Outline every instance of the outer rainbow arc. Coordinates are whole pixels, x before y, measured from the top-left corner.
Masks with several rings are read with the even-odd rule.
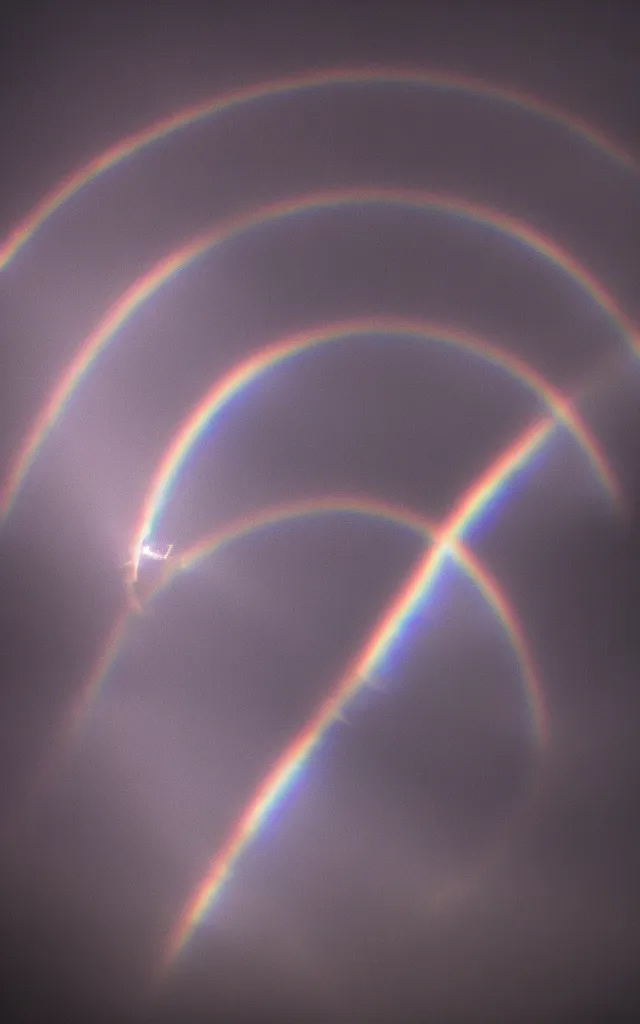
[[[374,188],[365,190],[349,189],[311,194],[266,205],[258,209],[229,218],[169,254],[128,288],[81,344],[28,429],[9,468],[0,497],[0,515],[6,517],[36,455],[76,388],[107,344],[135,311],[163,285],[205,252],[243,232],[289,216],[354,204],[388,204],[427,212],[433,210],[465,218],[511,237],[549,261],[564,272],[593,299],[622,335],[635,353],[640,353],[640,337],[634,324],[623,312],[614,299],[593,275],[568,253],[534,229],[520,221],[482,206],[423,190]]]
[[[622,147],[608,139],[604,133],[578,118],[521,91],[502,89],[478,79],[436,71],[432,72],[366,67],[360,69],[338,68],[283,78],[241,87],[159,119],[146,128],[124,137],[65,178],[41,199],[19,224],[12,230],[0,249],[0,269],[4,268],[40,226],[59,208],[89,182],[150,144],[196,122],[262,99],[336,85],[390,84],[424,86],[485,96],[532,113],[561,125],[570,132],[584,139],[615,161],[632,170],[637,170],[637,163]]]
[[[286,748],[255,791],[224,844],[211,861],[203,879],[189,899],[166,943],[162,958],[161,974],[172,966],[212,903],[246,845],[256,833],[269,811],[318,744],[324,732],[341,713],[345,706],[366,683],[379,661],[389,650],[405,623],[428,593],[448,555],[457,550],[464,533],[511,476],[520,469],[550,434],[553,424],[549,419],[537,422],[502,453],[466,492],[438,532],[435,545],[417,564],[388,606],[367,642],[311,717]]]

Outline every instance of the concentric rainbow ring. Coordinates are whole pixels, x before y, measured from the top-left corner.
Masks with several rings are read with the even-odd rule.
[[[438,212],[460,217],[514,239],[562,271],[591,298],[635,353],[640,352],[640,339],[635,326],[620,308],[615,300],[592,274],[552,241],[523,222],[485,207],[426,191],[382,188],[361,190],[349,189],[313,194],[265,205],[255,210],[229,218],[165,257],[127,289],[82,343],[28,429],[11,463],[0,494],[0,515],[7,516],[30,467],[43,443],[79,384],[102,351],[117,332],[142,305],[166,283],[196,259],[217,246],[245,232],[289,216],[353,205],[382,205],[397,206],[427,213]]]

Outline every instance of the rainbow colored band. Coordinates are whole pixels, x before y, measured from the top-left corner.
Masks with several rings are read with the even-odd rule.
[[[108,170],[152,144],[187,126],[261,100],[315,89],[342,86],[389,85],[423,87],[467,93],[504,103],[554,122],[598,149],[602,153],[622,166],[635,171],[637,166],[633,158],[618,145],[585,121],[523,92],[499,88],[477,79],[448,73],[367,67],[359,69],[338,68],[312,72],[241,87],[183,109],[174,114],[161,118],[149,126],[120,140],[66,177],[40,200],[12,231],[0,247],[0,270],[8,265],[17,253],[54,212],[59,209],[83,188]]]

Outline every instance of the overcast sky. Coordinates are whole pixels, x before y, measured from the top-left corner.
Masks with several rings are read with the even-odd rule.
[[[0,535],[2,682],[2,920],[6,997],[43,1020],[193,1019],[539,1021],[637,1019],[637,793],[640,369],[618,324],[568,274],[506,234],[451,212],[355,202],[258,224],[197,260],[137,310],[98,359],[39,452]],[[640,322],[640,171],[638,37],[630,5],[563,5],[562,15],[530,4],[328,4],[274,3],[256,12],[250,5],[174,5],[170,14],[150,5],[31,5],[6,19],[0,71],[3,154],[0,171],[0,236],[3,240],[50,187],[107,147],[167,114],[240,85],[341,65],[438,70],[525,92],[592,124],[632,156],[627,165],[550,119],[472,92],[392,84],[336,86],[263,99],[175,132],[97,178],[51,216],[0,273],[3,365],[0,375],[0,474],[7,472],[23,435],[78,346],[124,289],[167,254],[225,217],[317,191],[370,188],[427,189],[516,218],[566,250],[596,278],[631,322]],[[88,716],[64,733],[71,708],[125,600],[123,565],[148,482],[178,424],[219,376],[267,342],[345,319],[379,315],[424,321],[489,341],[522,360],[569,397],[596,380],[575,402],[620,485],[625,510],[615,508],[572,433],[559,427],[465,538],[510,603],[539,673],[550,729],[546,747],[504,626],[460,567],[451,561],[369,686],[347,708],[246,851],[177,965],[149,1003],[154,965],[187,900],[270,767],[351,662],[424,550],[424,537],[390,518],[340,513],[282,523],[232,543],[154,597],[137,619]],[[500,368],[455,347],[391,330],[325,345],[266,372],[233,401],[192,453],[157,525],[157,539],[181,552],[218,527],[270,505],[339,494],[381,499],[440,523],[493,460],[545,412],[538,395]]]

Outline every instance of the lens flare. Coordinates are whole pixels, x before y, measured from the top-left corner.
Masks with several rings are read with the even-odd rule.
[[[4,268],[49,217],[88,184],[110,169],[154,143],[191,124],[220,115],[258,101],[316,89],[335,87],[357,87],[366,85],[420,87],[459,92],[486,98],[544,118],[563,127],[572,134],[580,138],[620,165],[634,171],[638,168],[632,157],[621,147],[585,121],[535,97],[519,91],[499,87],[471,77],[436,71],[372,68],[335,68],[282,78],[241,87],[186,108],[158,120],[149,126],[120,140],[66,177],[40,200],[19,224],[13,229],[0,248],[0,269]]]
[[[126,290],[82,343],[62,373],[25,434],[10,465],[0,495],[0,515],[6,517],[39,450],[81,381],[109,342],[137,310],[168,281],[199,257],[240,234],[292,216],[356,205],[384,205],[405,208],[427,213],[440,213],[455,216],[484,227],[517,241],[527,250],[534,252],[560,270],[594,302],[636,355],[640,350],[640,342],[636,327],[597,278],[549,238],[517,219],[462,199],[440,195],[428,191],[391,188],[347,189],[312,194],[280,201],[228,218],[165,257]]]

